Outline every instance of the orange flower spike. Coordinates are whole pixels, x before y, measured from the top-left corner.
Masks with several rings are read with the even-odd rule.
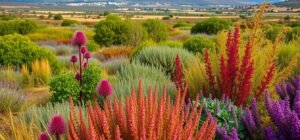
[[[89,138],[92,140],[98,140],[98,139],[97,135],[99,134],[97,134],[93,124],[92,119],[90,114],[88,114],[88,118],[89,128],[89,133],[91,137]]]
[[[69,138],[69,136],[71,140],[79,140],[78,136],[73,123],[72,117],[70,114],[70,119],[68,123],[69,127],[68,140]]]
[[[115,135],[114,140],[122,140],[121,135],[121,134],[118,124],[115,129]]]
[[[108,120],[104,112],[101,113],[103,122],[102,123],[103,128],[103,132],[105,136],[105,139],[111,140],[112,139],[110,130]]]
[[[205,122],[203,123],[199,131],[197,132],[196,137],[197,140],[200,139],[198,140],[204,139],[204,136],[208,127],[208,124],[210,120],[210,113],[206,118]]]

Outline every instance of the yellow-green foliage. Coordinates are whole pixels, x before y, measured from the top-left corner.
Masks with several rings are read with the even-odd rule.
[[[108,48],[104,48],[97,53],[99,53],[103,55],[106,59],[117,57],[121,57],[119,56],[126,57],[130,57],[132,53],[133,49],[132,47],[112,47]]]
[[[41,41],[45,41],[52,40],[57,41],[61,43],[70,43],[72,37],[74,33],[74,30],[69,28],[63,27],[54,27],[50,26],[48,27],[42,28],[32,33],[27,34],[27,35],[30,39],[31,40],[35,42]],[[84,30],[84,31],[86,35],[89,40],[93,40],[93,38],[94,32],[90,30]]]
[[[34,86],[35,87],[46,86],[48,83],[50,79],[51,75],[51,68],[49,64],[48,60],[36,60],[32,63],[31,72],[30,74],[29,70],[26,65],[23,65],[22,68],[21,73],[22,71],[22,86],[26,87],[30,87]]]
[[[6,128],[4,129],[0,129],[0,139],[3,140],[32,140],[37,139],[38,136],[41,131],[37,126],[35,122],[31,121],[31,120],[28,122],[24,119],[18,116],[14,116],[14,113],[13,115],[11,111],[8,116],[1,115],[0,117],[1,123],[1,128]]]
[[[4,81],[13,82],[17,83],[17,82],[21,81],[22,76],[19,71],[14,70],[12,67],[8,66],[6,67],[1,68],[0,66],[0,81]]]
[[[205,73],[205,64],[199,60],[195,60],[197,61],[192,62],[191,66],[184,70],[186,84],[189,86],[189,91],[193,93],[197,93],[201,91],[202,88],[201,85],[205,85],[207,88],[208,84],[208,79]],[[195,95],[197,94],[191,94],[194,99],[195,97]]]

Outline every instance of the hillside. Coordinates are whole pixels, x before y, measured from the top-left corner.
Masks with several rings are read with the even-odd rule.
[[[280,6],[295,7],[300,7],[300,1],[298,0],[288,0],[286,1],[277,3],[274,5]]]

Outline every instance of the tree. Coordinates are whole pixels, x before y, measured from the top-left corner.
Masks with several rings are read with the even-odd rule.
[[[27,34],[34,31],[37,27],[37,25],[35,21],[29,20],[24,20],[26,21],[22,21],[16,26],[18,26],[17,29],[18,27],[18,32],[23,35]]]
[[[227,29],[229,29],[230,25],[230,22],[228,21],[216,18],[211,18],[206,20],[205,20],[201,22],[199,22],[194,26],[192,27],[191,32],[191,33],[195,34],[200,33],[212,34],[216,34],[220,31]]]
[[[96,23],[95,29],[96,35],[95,33],[94,40],[100,45],[108,47],[114,45],[125,45],[138,46],[142,41],[146,39],[147,35],[147,33],[143,27],[138,23],[134,22],[130,20],[121,20],[120,16],[114,15],[109,15],[106,19],[107,20],[100,21],[97,25]]]
[[[195,36],[191,38],[184,43],[183,48],[191,52],[196,53],[201,53],[201,55],[204,48],[208,49],[212,49],[214,46],[215,45],[213,41],[206,37],[201,35],[196,35],[198,36]]]
[[[54,17],[54,20],[62,20],[63,18],[63,16],[59,14],[55,14],[57,15],[54,15],[53,19]]]
[[[75,20],[66,19],[64,20],[63,21],[61,25],[62,26],[69,26],[73,24],[76,24],[78,22]]]
[[[143,24],[143,25],[146,29],[146,30],[148,33],[149,38],[156,42],[158,42],[163,41],[167,39],[168,35],[167,25],[163,22],[159,20],[155,19],[148,19],[150,20],[146,20]]]

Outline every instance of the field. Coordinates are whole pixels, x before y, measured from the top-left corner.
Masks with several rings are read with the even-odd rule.
[[[152,12],[146,9],[114,9],[77,7],[11,4],[2,4],[0,10],[0,139],[9,140],[46,140],[53,139],[88,140],[117,139],[131,140],[142,139],[165,140],[169,139],[222,140],[277,140],[281,139],[292,140],[300,140],[300,47],[300,14],[292,10],[288,12],[274,12],[274,10],[284,10],[267,4],[247,10],[243,9],[234,10],[230,9],[200,11],[171,9]]]

